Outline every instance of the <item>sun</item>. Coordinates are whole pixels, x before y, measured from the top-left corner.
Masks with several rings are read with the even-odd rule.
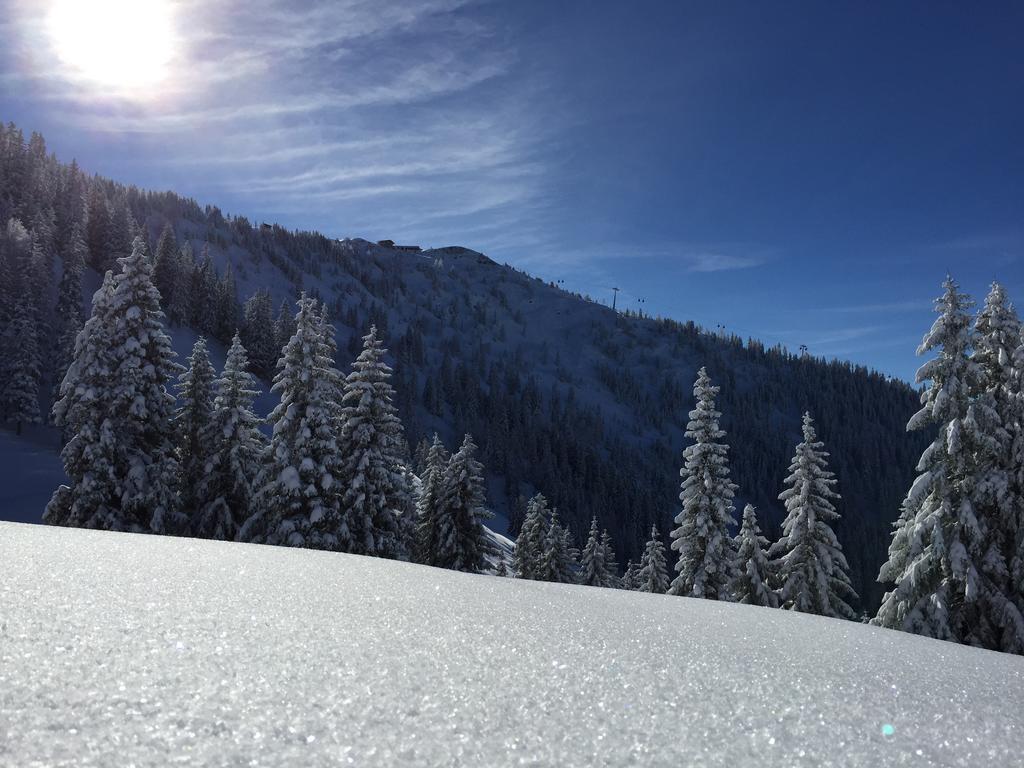
[[[158,84],[167,77],[175,49],[172,6],[167,0],[54,0],[46,20],[48,32],[56,54],[72,76],[115,91],[138,91]]]

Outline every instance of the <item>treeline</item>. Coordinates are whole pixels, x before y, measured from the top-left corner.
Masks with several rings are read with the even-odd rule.
[[[797,446],[780,498],[787,511],[781,536],[770,548],[758,525],[754,506],[746,504],[738,531],[734,538],[736,485],[731,479],[729,453],[715,400],[719,390],[702,367],[693,388],[696,406],[691,412],[686,437],[693,442],[685,448],[680,497],[682,505],[671,534],[671,548],[678,553],[674,577],[670,580],[665,548],[657,527],[653,527],[638,564],[630,560],[621,579],[607,532],[599,534],[597,518],[592,521],[588,541],[581,554],[572,548],[555,512],[548,512],[547,500],[540,494],[531,499],[515,545],[514,568],[518,578],[574,583],[775,607],[836,618],[857,619],[853,604],[858,598],[851,584],[846,559],[831,524],[840,519],[833,502],[841,497],[832,489],[836,482],[809,413],[803,417],[803,440]]]
[[[878,581],[889,587],[871,624],[1004,652],[1024,654],[1024,327],[1001,285],[994,282],[981,310],[971,318],[972,301],[949,277],[936,304],[937,317],[917,352],[936,355],[918,370],[917,381],[927,385],[921,396],[922,408],[911,418],[906,428],[934,435],[916,467],[920,473],[905,496]],[[753,505],[745,505],[738,534],[734,538],[736,485],[731,480],[730,459],[715,400],[719,392],[702,367],[694,388],[696,408],[690,411],[680,497],[683,506],[670,537],[679,555],[671,583],[660,535],[655,526],[638,565],[630,561],[621,580],[617,578],[607,536],[598,538],[596,518],[580,564],[542,495],[531,500],[515,546],[515,569],[519,577],[562,582],[570,581],[788,609],[854,620],[857,595],[850,580],[848,563],[832,525],[838,521],[836,482],[809,413],[803,418],[803,441],[797,445],[780,498],[787,511],[780,536],[771,546],[761,533]]]
[[[70,483],[57,488],[43,516],[48,524],[133,532],[191,536],[330,550],[407,560],[417,555],[426,563],[463,571],[482,572],[495,550],[482,523],[486,516],[482,470],[469,435],[451,458],[438,443],[421,494],[412,471],[381,342],[374,327],[364,338],[363,349],[345,378],[335,367],[334,329],[323,307],[305,295],[299,300],[294,332],[281,351],[273,386],[281,401],[267,419],[273,431],[268,442],[251,407],[257,393],[240,336],[235,334],[222,373],[213,371],[204,339],[197,340],[185,369],[178,365],[163,327],[159,293],[152,282],[153,266],[139,237],[116,275],[108,271],[93,301],[92,314],[77,337],[74,353],[54,408],[55,421],[71,436],[61,454]],[[177,399],[169,392],[177,376]]]
[[[354,359],[370,324],[389,339],[395,368],[396,404],[411,444],[438,432],[452,444],[468,432],[479,438],[479,456],[488,469],[495,508],[507,512],[515,534],[524,519],[527,499],[542,489],[577,547],[584,544],[591,518],[597,516],[618,544],[621,560],[640,559],[653,524],[664,536],[671,529],[677,470],[687,422],[687,386],[702,363],[722,386],[719,403],[732,444],[731,463],[740,485],[738,502],[757,504],[768,537],[778,539],[786,512],[775,496],[804,410],[819,418],[841,487],[858,490],[837,502],[836,533],[843,541],[853,583],[871,612],[883,596],[874,583],[889,537],[888,510],[896,508],[930,433],[901,431],[917,404],[914,390],[861,367],[765,347],[755,341],[707,332],[692,323],[623,316],[569,296],[514,269],[446,256],[442,262],[255,222],[168,192],[149,192],[83,173],[75,163],[60,164],[37,133],[27,139],[15,125],[0,129],[0,227],[14,219],[20,226],[0,244],[0,310],[0,418],[17,426],[33,398],[24,394],[37,383],[43,394],[39,418],[48,413],[48,394],[60,383],[83,314],[73,283],[78,264],[102,270],[129,252],[135,234],[145,239],[168,318],[227,345],[238,328],[254,373],[272,377],[279,350],[292,335],[293,308],[274,306],[253,273],[290,282],[284,293],[292,298],[302,291],[325,302],[338,329],[338,346]],[[531,316],[530,308],[562,302],[572,316],[573,344],[563,344]],[[250,285],[255,295],[235,297],[236,285]],[[36,328],[34,355],[23,330]]]

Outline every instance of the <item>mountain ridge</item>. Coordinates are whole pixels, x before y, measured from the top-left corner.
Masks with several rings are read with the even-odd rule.
[[[777,498],[805,409],[814,412],[839,480],[842,519],[836,529],[851,561],[855,586],[869,611],[882,593],[875,580],[901,500],[927,436],[905,433],[906,420],[917,407],[917,393],[905,384],[851,363],[802,356],[749,339],[707,332],[693,323],[619,312],[458,245],[411,254],[357,238],[341,239],[252,222],[169,192],[148,192],[85,173],[47,153],[41,137],[19,143],[10,126],[5,132],[0,192],[0,217],[24,220],[32,232],[49,233],[55,263],[64,252],[68,234],[77,222],[88,231],[89,263],[102,270],[134,231],[144,235],[155,252],[165,226],[173,229],[176,249],[189,244],[189,278],[210,269],[233,305],[219,332],[203,313],[210,305],[185,306],[193,289],[165,307],[175,337],[185,328],[213,336],[246,321],[240,302],[266,290],[276,308],[305,291],[327,304],[338,333],[339,367],[346,369],[367,326],[377,324],[391,351],[399,408],[411,446],[437,430],[450,446],[470,431],[480,444],[492,504],[515,532],[522,515],[522,500],[538,490],[547,495],[579,540],[595,515],[612,534],[621,565],[637,557],[653,523],[666,535],[677,510],[678,472],[694,376],[702,364],[722,390],[719,401],[740,502],[758,505],[767,535],[774,538],[784,512]]]

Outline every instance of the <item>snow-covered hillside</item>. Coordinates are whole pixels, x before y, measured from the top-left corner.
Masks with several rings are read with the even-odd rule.
[[[1016,765],[1024,752],[1024,659],[834,620],[716,602],[469,575],[364,557],[216,542],[0,523],[0,763],[13,766],[98,765],[420,765],[424,766],[765,765]]]

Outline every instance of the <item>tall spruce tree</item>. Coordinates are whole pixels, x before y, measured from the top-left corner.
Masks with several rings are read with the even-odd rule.
[[[778,608],[778,600],[772,586],[774,580],[767,554],[769,545],[767,539],[762,535],[757,522],[756,511],[753,505],[747,504],[744,509],[741,526],[736,543],[737,558],[733,591],[734,600],[739,603]]]
[[[273,430],[268,456],[259,478],[255,510],[239,532],[240,541],[334,550],[339,546],[338,528],[341,468],[339,456],[338,420],[336,415],[337,373],[327,355],[322,325],[315,300],[304,295],[298,301],[295,333],[283,349],[273,387],[281,399],[268,418]]]
[[[603,585],[608,588],[619,588],[621,585],[621,580],[618,575],[619,567],[610,535],[607,530],[602,531],[601,543],[602,555],[604,560],[606,575],[606,579]]]
[[[630,559],[628,562],[620,585],[623,590],[636,591],[639,585],[639,566]]]
[[[109,274],[94,298],[92,315],[76,341],[75,357],[61,387],[61,400],[53,407],[57,425],[68,427],[74,436],[61,453],[71,485],[58,488],[43,518],[53,523],[121,531],[168,533],[181,533],[187,524],[177,506],[176,483],[177,469],[171,420],[175,399],[167,390],[167,382],[181,371],[162,326],[158,294],[151,280],[151,265],[141,238],[135,240],[131,255],[120,259],[121,271],[115,278]]]
[[[1024,614],[1024,326],[1018,344],[1013,356],[1010,389],[1015,405],[1014,419],[1010,426],[1011,433],[1010,446],[1010,458],[1012,493],[1017,500],[1016,517],[1013,523],[1013,554],[1010,559],[1010,580],[1009,593],[1012,601],[1019,612]]]
[[[39,345],[37,341],[37,329],[30,297],[24,296],[16,303],[10,327],[10,333],[18,341],[13,347],[11,359],[7,361],[10,365],[10,374],[6,377],[4,390],[0,394],[0,410],[7,421],[15,424],[16,435],[21,435],[24,424],[35,424],[40,422],[39,400],[42,371]]]
[[[169,224],[164,227],[158,240],[154,256],[154,283],[160,293],[162,305],[170,323],[179,323],[182,319],[178,311],[179,297],[176,292],[180,284],[180,280],[177,274],[180,264],[177,243],[173,229]]]
[[[53,401],[59,400],[61,384],[74,356],[76,339],[83,326],[82,309],[82,284],[81,280],[86,252],[80,225],[76,224],[63,255],[63,266],[55,312],[55,329],[53,354],[54,366]]]
[[[553,510],[546,530],[542,555],[535,578],[539,580],[557,583],[572,583],[576,582],[577,560],[578,553],[572,545],[569,531],[561,525],[558,519],[557,510]]]
[[[605,561],[605,551],[598,526],[597,518],[593,517],[587,541],[581,553],[580,562],[579,583],[590,586],[603,587],[608,585],[609,577]]]
[[[121,529],[113,462],[113,438],[107,406],[108,391],[111,385],[113,320],[111,310],[114,288],[113,275],[108,271],[101,287],[93,297],[91,315],[77,338],[74,356],[60,387],[61,398],[53,406],[54,423],[71,436],[60,454],[71,485],[61,485],[54,493],[43,514],[43,521],[49,524],[92,528]],[[140,524],[135,530],[145,530]]]
[[[849,603],[857,598],[849,579],[847,563],[841,547],[830,524],[840,518],[831,500],[841,498],[833,489],[836,482],[833,473],[829,471],[823,443],[818,441],[810,413],[805,413],[803,419],[803,441],[798,444],[784,484],[788,487],[779,496],[787,511],[782,530],[782,537],[771,548],[772,566],[777,574],[779,604],[783,608],[817,615],[854,620],[858,617]]]
[[[238,334],[234,335],[221,376],[215,382],[215,396],[211,418],[202,438],[209,453],[208,465],[200,481],[197,496],[203,502],[191,520],[194,536],[222,540],[235,540],[240,527],[246,520],[253,503],[254,487],[266,449],[265,440],[259,429],[260,421],[253,411],[253,402],[258,393],[253,376],[249,373],[247,356]]]
[[[435,433],[426,458],[420,485],[420,491],[416,501],[416,535],[414,551],[414,558],[417,562],[430,565],[434,565],[434,553],[438,550],[437,533],[438,515],[442,498],[444,477],[450,458],[439,436]]]
[[[436,526],[437,549],[433,554],[433,564],[450,569],[478,573],[484,569],[487,555],[491,553],[490,542],[482,522],[491,515],[484,507],[485,495],[482,464],[475,459],[476,447],[471,436],[467,434],[460,449],[453,455],[445,471]]]
[[[278,352],[283,345],[276,344],[271,297],[267,290],[259,290],[246,301],[243,314],[242,341],[248,352],[253,369],[261,375],[268,375],[272,372],[277,359]]]
[[[186,370],[180,375],[178,383],[178,406],[173,419],[178,440],[177,460],[179,472],[180,506],[183,513],[191,522],[195,520],[207,501],[199,492],[201,483],[207,472],[214,446],[209,440],[214,398],[214,382],[216,373],[211,363],[205,339],[200,337],[193,346]],[[190,523],[189,530],[195,535],[200,535]]]
[[[937,430],[936,438],[924,452],[917,468],[920,474],[908,493],[889,548],[889,559],[881,568],[878,581],[895,584],[886,594],[873,623],[918,634],[996,649],[1021,651],[1024,634],[1019,610],[991,580],[989,532],[992,521],[986,519],[992,450],[999,443],[994,439],[993,409],[973,396],[984,389],[984,370],[970,354],[973,340],[969,310],[972,302],[951,278],[946,278],[943,295],[936,301],[937,318],[918,349],[919,356],[936,350],[938,354],[918,369],[917,382],[931,382],[922,395],[922,408],[911,418],[907,428]]]
[[[168,391],[168,383],[183,369],[175,361],[170,340],[164,330],[158,292],[152,282],[152,264],[146,253],[144,241],[138,236],[132,244],[130,255],[120,258],[121,271],[114,279],[114,291],[111,301],[112,327],[111,344],[112,360],[109,408],[114,420],[115,453],[117,457],[115,472],[119,480],[121,521],[124,530],[148,529],[155,533],[178,534],[186,528],[187,522],[177,505],[175,443],[172,422],[175,399]]]
[[[513,559],[513,567],[518,578],[539,579],[545,543],[549,526],[547,500],[540,492],[528,501],[524,519],[516,540]]]
[[[341,502],[342,524],[340,530],[340,545],[345,551],[407,560],[411,543],[406,539],[402,519],[412,494],[401,453],[404,443],[403,429],[394,404],[394,390],[389,382],[393,371],[384,361],[385,350],[374,325],[363,339],[363,347],[343,385],[341,420],[341,461],[344,490]],[[467,503],[478,504],[483,500],[473,501],[467,498]],[[475,566],[476,561],[466,560],[467,565]]]
[[[998,646],[1007,650],[1024,649],[1024,637],[1016,636],[1022,608],[1013,574],[1015,562],[1020,557],[1020,522],[1024,507],[1024,495],[1018,479],[1020,465],[1015,460],[1015,446],[1021,426],[1021,400],[1016,390],[1015,356],[1021,341],[1022,324],[1000,283],[993,283],[975,324],[972,359],[979,366],[981,375],[971,396],[973,403],[973,419],[985,439],[974,459],[979,471],[975,503],[977,514],[984,530],[984,554],[981,564],[997,602],[1001,602],[1004,595],[1013,607],[996,608],[996,626],[1000,635]]]
[[[736,487],[729,478],[728,446],[720,442],[726,433],[718,427],[721,414],[715,407],[715,398],[720,388],[714,385],[703,366],[698,373],[693,392],[697,402],[691,413],[685,436],[695,442],[684,450],[684,467],[679,471],[683,478],[680,496],[682,509],[675,519],[677,527],[672,533],[672,548],[680,553],[676,567],[677,575],[671,585],[670,594],[728,601],[731,597],[732,545],[728,527],[735,523],[733,499]]]
[[[665,549],[656,526],[652,526],[650,538],[647,542],[636,578],[636,590],[651,593],[664,594],[668,591],[670,584],[665,553]]]

